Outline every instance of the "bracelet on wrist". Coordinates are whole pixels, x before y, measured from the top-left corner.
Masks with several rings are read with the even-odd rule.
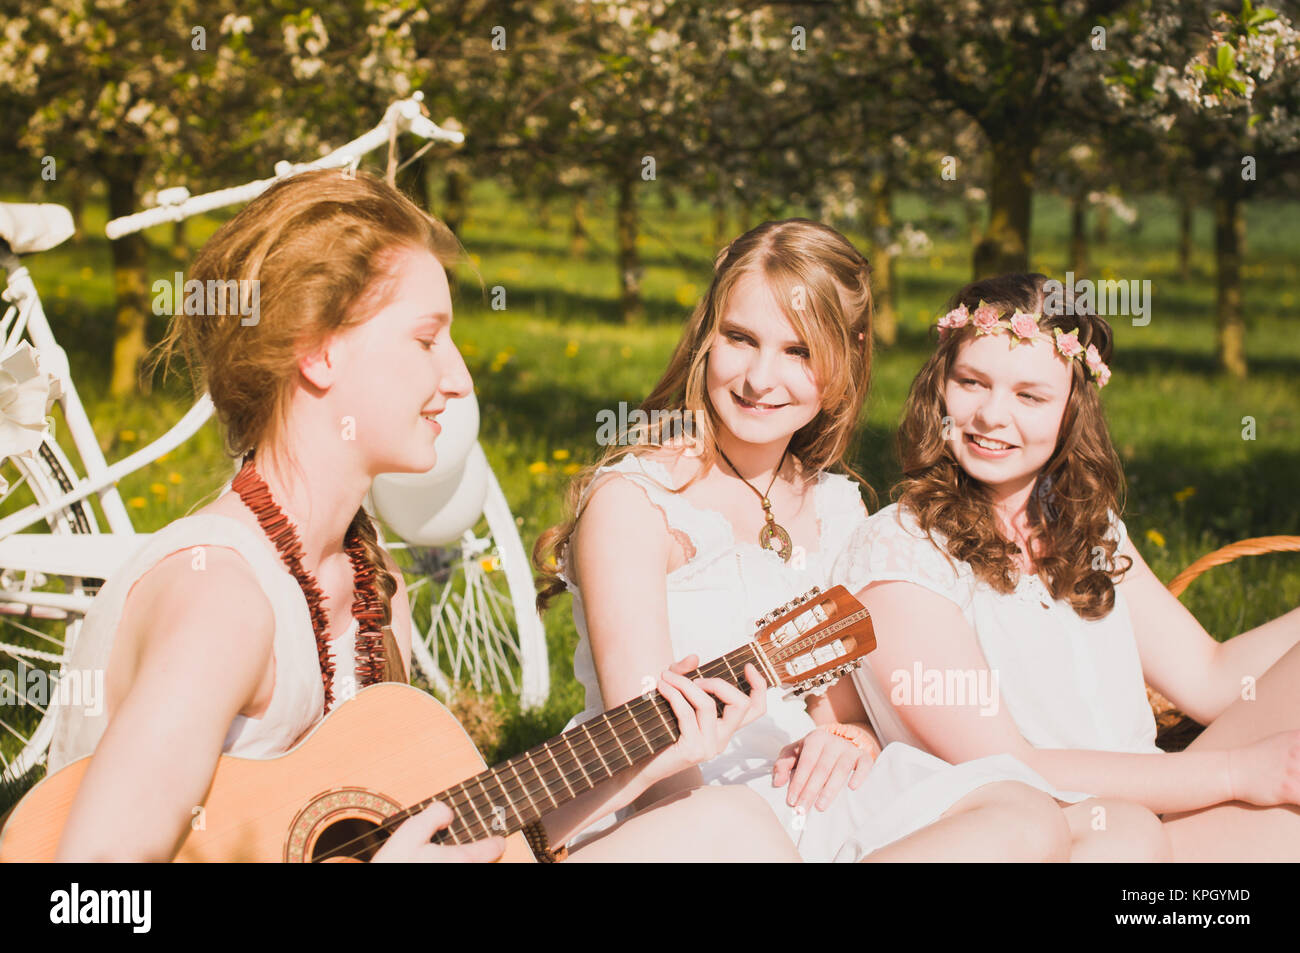
[[[833,735],[848,741],[861,750],[870,750],[874,747],[869,733],[860,726],[850,724],[832,723],[820,727]]]

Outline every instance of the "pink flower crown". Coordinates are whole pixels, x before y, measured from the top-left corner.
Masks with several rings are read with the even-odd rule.
[[[1012,348],[1020,343],[1038,340],[1054,341],[1057,352],[1068,361],[1079,357],[1090,371],[1099,388],[1104,387],[1110,380],[1111,372],[1107,364],[1103,362],[1095,345],[1088,345],[1085,351],[1078,339],[1078,327],[1065,334],[1058,328],[1053,328],[1054,336],[1050,336],[1038,326],[1042,314],[1023,312],[1017,309],[1007,320],[1000,319],[998,309],[981,301],[972,316],[964,304],[950,311],[938,323],[941,341],[949,330],[961,329],[969,323],[975,327],[977,335],[1010,332]]]

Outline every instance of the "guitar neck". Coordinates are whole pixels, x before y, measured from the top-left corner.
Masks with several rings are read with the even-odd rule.
[[[679,735],[676,715],[662,695],[654,691],[618,706],[418,804],[409,807],[384,823],[386,830],[440,799],[456,813],[453,822],[433,838],[435,842],[459,844],[520,830],[566,802],[586,793],[618,772],[644,760],[675,743]],[[743,670],[747,662],[759,664],[752,642],[696,670],[689,677],[723,678],[748,693],[750,687]]]

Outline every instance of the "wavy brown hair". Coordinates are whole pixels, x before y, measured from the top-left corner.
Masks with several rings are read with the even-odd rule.
[[[789,450],[806,476],[839,467],[872,492],[864,479],[844,463],[869,386],[872,348],[870,264],[846,238],[833,228],[802,217],[763,223],[732,241],[716,258],[711,285],[694,310],[663,375],[640,407],[648,416],[659,410],[659,421],[680,421],[689,410],[702,465],[684,486],[666,489],[681,493],[718,460],[715,437],[720,422],[707,394],[706,375],[709,351],[734,290],[745,275],[756,274],[764,280],[791,325],[808,346],[813,374],[822,387],[822,405],[817,415],[790,438]],[[598,470],[626,454],[654,452],[670,439],[663,423],[656,425],[652,423],[630,430],[593,465],[576,476],[568,488],[565,521],[544,531],[534,547],[533,564],[540,576],[537,605],[540,612],[566,588],[557,571],[581,513],[579,504]]]
[[[258,280],[260,317],[256,324],[244,326],[239,315],[194,317],[178,314],[146,365],[150,372],[162,361],[165,375],[175,354],[185,357],[197,393],[209,392],[222,428],[227,453],[236,459],[276,440],[285,427],[300,354],[313,352],[332,334],[365,322],[385,304],[395,280],[394,259],[402,249],[428,250],[449,272],[465,255],[453,232],[383,180],[362,172],[349,176],[337,170],[303,172],[274,184],[219,229],[201,249],[187,277],[201,281]],[[391,624],[391,601],[397,586],[384,561],[374,522],[361,506],[350,523],[375,570],[383,611],[381,627]]]
[[[1029,550],[1043,550],[1035,566],[1054,599],[1065,599],[1083,619],[1102,619],[1114,606],[1114,585],[1132,565],[1117,565],[1115,541],[1106,537],[1110,510],[1121,514],[1124,483],[1121,465],[1110,438],[1098,393],[1082,360],[1071,360],[1071,385],[1054,452],[1042,468],[1028,504]],[[928,534],[946,537],[945,550],[952,558],[969,563],[976,576],[1003,594],[1014,590],[1019,574],[1012,557],[1019,550],[1001,533],[994,515],[991,490],[962,470],[944,437],[944,386],[960,348],[976,334],[973,323],[947,333],[913,381],[896,440],[904,477],[894,489],[894,497],[912,512]],[[1114,341],[1109,323],[1094,314],[1046,314],[1043,274],[1006,274],[969,284],[950,300],[947,311],[964,304],[972,314],[982,301],[1009,315],[1015,310],[1044,313],[1039,326],[1047,331],[1079,329],[1078,340],[1083,349],[1095,344],[1104,362],[1110,362]],[[1111,570],[1094,568],[1099,562]]]

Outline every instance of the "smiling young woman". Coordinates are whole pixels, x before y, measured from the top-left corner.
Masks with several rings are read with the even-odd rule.
[[[70,665],[106,673],[107,704],[102,716],[73,706],[59,711],[50,756],[51,771],[86,755],[92,756],[61,836],[59,859],[165,860],[175,856],[223,754],[267,759],[284,753],[359,688],[384,680],[405,680],[410,663],[411,618],[402,576],[381,546],[362,501],[378,473],[427,471],[437,463],[440,412],[474,385],[451,336],[452,306],[446,270],[464,256],[455,235],[386,183],[369,175],[319,171],[296,175],[273,185],[217,231],[200,252],[191,271],[196,280],[244,279],[260,283],[261,321],[246,327],[237,317],[176,318],[159,354],[184,353],[199,389],[210,393],[228,450],[242,468],[219,498],[157,532],[103,587],[89,610]],[[764,804],[729,791],[660,804],[573,859],[798,859]],[[752,705],[737,689],[688,683],[683,661],[663,671],[659,683],[678,719],[680,738],[640,771],[679,770],[711,755],[716,726],[741,724]],[[437,804],[404,822],[377,853],[375,860],[493,860],[503,853],[499,836],[460,846],[430,844],[432,834],[452,820],[450,808]],[[552,841],[616,809],[643,790],[623,775],[547,814],[542,823]]]
[[[871,304],[868,263],[844,236],[821,223],[794,219],[765,223],[736,239],[717,257],[712,284],[690,318],[667,368],[641,409],[691,413],[697,423],[694,440],[666,440],[642,431],[574,480],[569,493],[570,519],[542,535],[533,556],[544,581],[539,606],[568,589],[579,639],[573,666],[586,691],[586,707],[576,723],[642,692],[644,674],[685,653],[716,657],[751,639],[753,619],[815,585],[827,588],[829,568],[851,535],[867,518],[858,481],[844,463],[868,389],[871,359]],[[746,787],[766,800],[805,860],[1064,859],[1084,853],[1098,840],[1044,792],[1049,784],[1014,759],[995,757],[955,767],[907,745],[891,745],[881,752],[848,679],[822,697],[773,699],[759,718],[719,737],[718,757],[657,780],[650,797],[673,791]],[[1107,838],[1125,844],[1133,830],[1117,812]]]
[[[904,475],[896,502],[858,528],[831,575],[867,605],[878,627],[878,647],[858,681],[882,737],[915,744],[956,763],[998,752],[1013,755],[1062,788],[1103,797],[1108,817],[1136,810],[1161,814],[1173,859],[1300,859],[1300,609],[1219,644],[1163,586],[1136,550],[1121,519],[1123,475],[1109,436],[1098,392],[1111,378],[1112,329],[1092,314],[1043,314],[1045,275],[1014,274],[973,283],[957,293],[940,325],[940,343],[913,381],[897,440]],[[1000,703],[991,711],[960,705],[931,705],[891,694],[891,674],[916,669],[963,672],[997,686]],[[1156,727],[1144,688],[1144,679],[1208,729],[1184,752],[1164,753],[1155,745]]]

